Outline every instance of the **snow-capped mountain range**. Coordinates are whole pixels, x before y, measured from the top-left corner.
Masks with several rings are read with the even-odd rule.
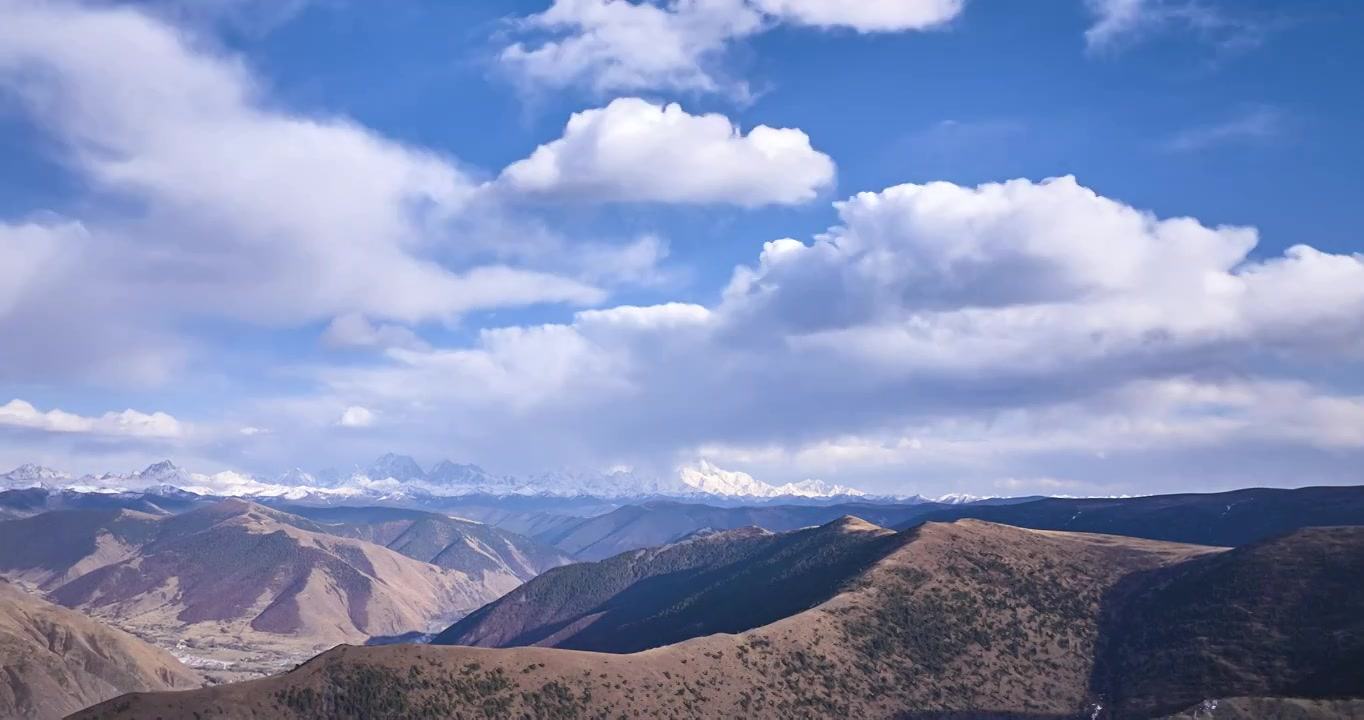
[[[787,497],[802,498],[865,497],[865,492],[812,479],[778,486],[764,483],[743,472],[725,470],[705,460],[679,467],[674,474],[660,476],[619,469],[603,472],[552,471],[524,477],[496,475],[476,465],[441,461],[426,471],[411,457],[387,453],[368,466],[347,471],[326,470],[314,474],[294,468],[270,480],[229,471],[210,475],[190,472],[166,460],[132,473],[76,476],[36,465],[24,465],[0,476],[0,490],[40,487],[88,492],[153,492],[176,489],[203,495],[245,497],[309,498],[394,498],[420,496],[506,495],[591,496],[604,498],[671,497],[708,497],[770,499]]]

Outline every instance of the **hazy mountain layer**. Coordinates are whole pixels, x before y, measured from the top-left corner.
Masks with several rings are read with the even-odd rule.
[[[667,544],[702,529],[723,530],[752,526],[778,532],[824,524],[846,515],[853,515],[881,525],[893,525],[912,521],[942,507],[930,504],[888,505],[865,503],[850,503],[821,506],[778,505],[750,507],[718,507],[702,504],[659,501],[636,505],[627,505],[609,513],[568,523],[557,523],[534,537],[538,540],[555,546],[581,560],[600,560],[626,551]]]
[[[521,581],[528,580],[547,570],[574,562],[566,553],[517,534],[485,524],[422,511],[387,508],[314,508],[303,506],[281,506],[284,511],[315,521],[314,529],[332,534],[359,539],[386,547],[409,557],[465,573],[480,581],[500,575],[513,577]]]

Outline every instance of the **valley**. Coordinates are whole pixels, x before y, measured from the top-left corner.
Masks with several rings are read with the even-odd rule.
[[[175,653],[219,681],[281,672],[338,643],[363,643],[372,638],[432,632],[515,587],[544,569],[569,562],[565,556],[516,536],[484,526],[416,513],[386,523],[322,523],[239,500],[225,500],[177,514],[154,515],[133,510],[62,510],[0,523],[0,575],[40,593],[52,601],[114,624]],[[379,543],[397,544],[398,551]]]

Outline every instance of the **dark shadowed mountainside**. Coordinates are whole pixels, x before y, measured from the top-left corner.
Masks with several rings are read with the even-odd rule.
[[[1239,697],[1207,700],[1176,714],[1168,716],[1161,720],[1364,720],[1364,699],[1321,700],[1294,698],[1271,698]]]
[[[1211,697],[1249,696],[1336,697],[1364,694],[1364,527],[1306,528],[1289,535],[1169,567],[1133,574],[1113,588],[1101,625],[1103,640],[1094,684],[1125,717],[1143,717],[1172,712]]]
[[[825,526],[776,535],[754,528],[711,534],[660,548],[629,552],[598,563],[584,563],[553,571],[481,609],[436,637],[433,643],[496,647],[538,645],[603,652],[635,652],[717,632],[738,633],[800,612],[831,598],[849,580],[904,541],[893,533],[850,517]]]
[[[1306,527],[1364,525],[1364,486],[1345,487],[1311,487],[1295,489],[1247,489],[1223,493],[1167,495],[1116,499],[1074,499],[1052,498],[1014,505],[992,506],[974,504],[935,509],[921,517],[894,525],[903,528],[922,522],[948,522],[965,517],[1028,528],[1100,533],[1232,548]]]

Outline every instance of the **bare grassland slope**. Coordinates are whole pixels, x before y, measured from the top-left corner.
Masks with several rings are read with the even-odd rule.
[[[57,606],[22,591],[4,582],[0,582],[0,717],[42,720],[60,717],[103,700],[129,692],[195,688],[202,685],[202,678],[167,653],[130,635],[100,623],[77,612]]]
[[[52,601],[106,620],[166,647],[181,647],[184,653],[224,663],[255,663],[264,657],[289,665],[337,643],[362,643],[373,637],[433,631],[521,584],[516,576],[495,573],[479,579],[413,559],[374,544],[312,530],[313,522],[242,501],[231,500],[174,516],[154,516],[126,511],[55,512],[0,524],[0,575],[41,587]],[[251,666],[251,671],[267,671],[272,668]]]
[[[1029,531],[972,521],[929,525],[897,536],[859,521],[840,520],[822,530],[827,534],[893,539],[895,546],[845,579],[840,591],[815,607],[741,633],[709,635],[633,654],[607,654],[543,648],[404,647],[336,648],[287,674],[248,683],[177,694],[138,694],[112,701],[77,716],[82,718],[181,717],[197,712],[212,717],[349,718],[372,717],[715,718],[927,717],[952,712],[961,717],[1087,717],[1096,703],[1089,686],[1104,596],[1122,577],[1217,550],[1105,536]],[[734,607],[774,600],[756,580],[733,593]]]

